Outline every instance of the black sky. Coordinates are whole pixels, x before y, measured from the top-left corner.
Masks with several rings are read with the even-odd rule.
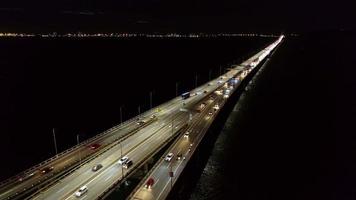
[[[335,1],[310,1],[306,0],[292,1],[273,0],[269,1],[225,0],[123,0],[58,0],[54,1],[40,0],[33,1],[19,0],[15,0],[2,3],[0,12],[4,15],[1,20],[2,24],[11,26],[19,22],[31,19],[34,26],[53,24],[65,24],[76,16],[62,16],[69,11],[73,11],[77,14],[81,11],[89,11],[89,13],[80,13],[81,20],[86,20],[90,26],[94,26],[105,23],[109,26],[116,23],[117,20],[126,22],[132,20],[146,20],[158,27],[158,32],[161,25],[168,26],[168,30],[183,29],[190,31],[259,31],[264,32],[297,31],[309,31],[331,29],[348,29],[355,28],[354,20],[356,17],[352,1],[343,0]],[[18,17],[17,15],[21,15],[26,12],[25,16]]]

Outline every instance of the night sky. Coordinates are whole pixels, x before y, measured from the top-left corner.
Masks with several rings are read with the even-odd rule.
[[[353,8],[352,1],[343,0],[339,1],[312,1],[304,0],[287,2],[282,0],[264,1],[232,0],[173,0],[169,1],[163,0],[127,0],[123,1],[105,0],[83,0],[71,1],[67,0],[59,1],[36,0],[36,1],[15,0],[1,3],[0,13],[6,17],[1,17],[1,23],[9,26],[0,28],[4,29],[16,29],[16,24],[25,24],[27,20],[34,26],[51,26],[53,31],[58,27],[65,27],[65,25],[73,24],[78,25],[78,29],[83,29],[88,26],[79,26],[84,20],[89,26],[96,27],[101,25],[111,31],[113,25],[119,23],[130,23],[127,29],[122,28],[121,30],[130,31],[137,21],[144,21],[155,27],[153,31],[166,31],[165,26],[168,31],[240,31],[275,32],[279,33],[283,31],[288,32],[300,32],[331,29],[346,29],[355,28],[354,20],[356,17]],[[79,22],[73,22],[73,18],[80,18]],[[144,27],[143,31],[152,31]]]

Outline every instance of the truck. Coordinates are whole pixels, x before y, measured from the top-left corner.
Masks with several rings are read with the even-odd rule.
[[[190,92],[186,92],[181,95],[181,96],[183,100],[189,98],[190,96]]]

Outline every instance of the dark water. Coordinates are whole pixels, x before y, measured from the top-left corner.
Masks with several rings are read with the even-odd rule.
[[[0,81],[1,94],[0,131],[1,135],[0,150],[2,161],[0,178],[4,179],[49,157],[54,155],[52,128],[56,128],[58,146],[60,151],[76,144],[76,134],[80,134],[81,139],[87,138],[119,123],[119,109],[123,104],[124,119],[137,114],[139,104],[142,112],[149,107],[149,92],[153,90],[153,105],[158,104],[172,98],[175,94],[175,83],[179,81],[179,89],[180,93],[193,87],[195,82],[195,74],[198,74],[198,83],[207,81],[210,68],[214,77],[219,74],[219,66],[225,67],[233,61],[239,61],[271,42],[273,38],[247,38],[185,39],[179,40],[175,39],[155,40],[138,38],[127,40],[103,39],[84,39],[80,40],[70,39],[47,39],[34,38],[30,39],[0,39]]]
[[[355,171],[356,163],[355,155],[356,149],[355,141],[356,103],[355,55],[356,35],[351,33],[322,33],[306,35],[298,38],[289,38],[278,50],[236,105],[219,136],[196,187],[189,200],[218,199],[315,199],[352,200],[356,198],[356,175]]]

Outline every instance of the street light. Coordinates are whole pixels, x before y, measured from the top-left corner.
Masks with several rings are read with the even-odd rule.
[[[122,141],[121,140],[119,144],[120,144],[120,151],[121,151],[120,153],[120,160],[122,159],[122,155],[124,155],[122,154]],[[123,180],[124,179],[124,171],[123,171],[123,166],[121,165],[121,171],[122,171],[122,179],[121,180]],[[120,162],[122,162],[120,161]]]
[[[178,82],[176,82],[176,98],[178,95]]]
[[[122,115],[122,106],[120,106],[120,125],[122,125],[122,120],[123,122]]]
[[[80,167],[81,165],[81,151],[79,147],[79,149],[79,153]],[[77,141],[78,147],[79,145],[79,134],[77,134]]]
[[[56,156],[58,154],[57,145],[55,131],[54,127],[53,130],[53,136],[54,142],[55,152]]]

